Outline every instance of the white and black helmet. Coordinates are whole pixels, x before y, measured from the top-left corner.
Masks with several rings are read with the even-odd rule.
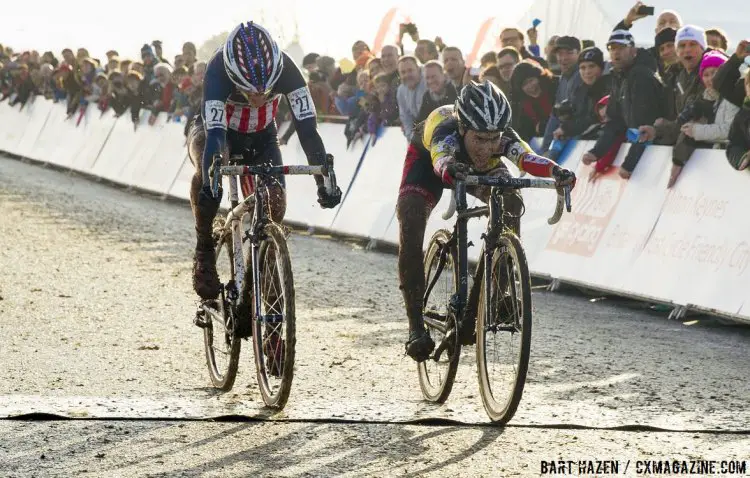
[[[230,79],[242,90],[254,93],[266,93],[272,89],[280,76],[283,68],[283,55],[277,44],[266,29],[259,25],[251,22],[237,26],[227,37],[223,50],[223,57],[226,71]]]
[[[503,92],[492,83],[486,80],[481,84],[473,81],[462,88],[455,104],[455,110],[459,121],[468,129],[481,132],[504,131],[511,123],[511,109],[510,104]]]

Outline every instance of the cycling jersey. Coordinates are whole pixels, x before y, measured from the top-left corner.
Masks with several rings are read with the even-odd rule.
[[[440,176],[446,163],[452,161],[473,165],[479,172],[486,173],[501,166],[502,162],[501,158],[505,157],[515,164],[521,171],[526,171],[535,176],[550,177],[554,163],[546,158],[535,155],[531,147],[510,127],[503,131],[499,153],[488,161],[487,165],[479,165],[471,161],[463,147],[462,142],[458,129],[458,120],[454,116],[454,105],[445,105],[434,110],[422,124],[417,126],[412,142],[417,148],[428,152],[435,172]]]
[[[267,130],[271,125],[275,125],[275,119],[282,94],[286,96],[292,112],[292,119],[302,147],[311,164],[319,164],[318,159],[325,156],[325,149],[321,138],[317,130],[316,113],[310,92],[298,67],[288,55],[283,52],[283,69],[265,104],[259,108],[254,108],[240,92],[226,73],[222,51],[218,49],[208,63],[204,79],[204,90],[201,108],[201,118],[206,130],[206,142],[202,161],[205,174],[215,153],[223,150],[227,136],[227,129],[243,135],[253,135]]]
[[[546,158],[535,155],[529,145],[524,142],[511,127],[503,131],[499,152],[484,165],[477,165],[469,158],[458,130],[458,122],[454,114],[454,105],[446,105],[435,109],[425,121],[416,125],[413,137],[409,145],[406,156],[399,195],[416,194],[423,196],[430,207],[434,207],[440,199],[444,185],[442,180],[443,170],[447,163],[453,161],[471,165],[479,172],[486,173],[499,168],[504,168],[502,157],[509,159],[522,171],[526,171],[535,176],[549,177],[555,164]]]

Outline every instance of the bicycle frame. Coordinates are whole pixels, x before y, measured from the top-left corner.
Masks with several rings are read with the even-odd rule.
[[[472,289],[480,286],[481,281],[484,288],[485,309],[491,314],[491,282],[482,278],[491,277],[492,257],[498,239],[503,230],[504,205],[502,196],[507,189],[542,188],[551,189],[556,188],[554,180],[539,178],[517,178],[478,176],[467,176],[465,180],[456,181],[449,208],[442,216],[447,221],[457,212],[457,217],[452,238],[457,243],[458,263],[458,293],[451,298],[451,312],[454,313],[458,324],[462,321],[464,312],[468,304],[468,249],[467,224],[469,219],[489,215],[486,231],[482,236],[483,245],[473,282]],[[466,185],[485,185],[491,187],[488,205],[471,208],[467,208]],[[548,219],[548,224],[555,224],[560,220],[563,210],[563,203],[570,212],[570,186],[558,191],[558,196],[554,215]],[[438,273],[430,284],[426,286],[424,298],[428,297],[440,274]],[[445,256],[441,256],[438,268],[444,267]],[[437,326],[434,320],[426,319],[433,326]],[[447,330],[441,330],[444,334]]]
[[[231,278],[227,285],[228,295],[231,302],[236,305],[246,277],[245,262],[246,258],[242,246],[244,240],[250,240],[250,253],[254,298],[254,309],[256,320],[266,320],[261,314],[259,251],[263,230],[269,220],[266,210],[266,198],[262,191],[258,179],[268,180],[280,175],[323,175],[325,188],[330,192],[336,190],[336,181],[332,166],[332,156],[328,156],[323,165],[315,166],[292,165],[288,166],[275,166],[268,164],[257,166],[229,165],[221,167],[222,158],[218,154],[214,159],[212,170],[217,172],[212,175],[211,184],[216,197],[221,176],[228,176],[230,210],[226,216],[221,235],[232,234],[232,260],[230,264]],[[253,194],[239,201],[238,176],[252,176]],[[243,233],[241,223],[244,215],[253,211],[251,226]],[[243,155],[232,155],[229,163],[243,160]],[[213,316],[216,312],[204,304],[202,309]]]

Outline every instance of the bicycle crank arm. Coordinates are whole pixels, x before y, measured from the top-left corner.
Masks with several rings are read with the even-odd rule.
[[[450,342],[455,341],[456,329],[452,327],[444,337],[440,344],[436,348],[434,353],[432,359],[437,362],[444,351],[454,344]]]

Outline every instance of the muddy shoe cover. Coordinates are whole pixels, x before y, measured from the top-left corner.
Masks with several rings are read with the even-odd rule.
[[[193,273],[193,286],[196,293],[204,300],[213,300],[217,298],[221,287],[216,269],[215,260],[215,254],[213,248],[199,249],[195,250]]]

